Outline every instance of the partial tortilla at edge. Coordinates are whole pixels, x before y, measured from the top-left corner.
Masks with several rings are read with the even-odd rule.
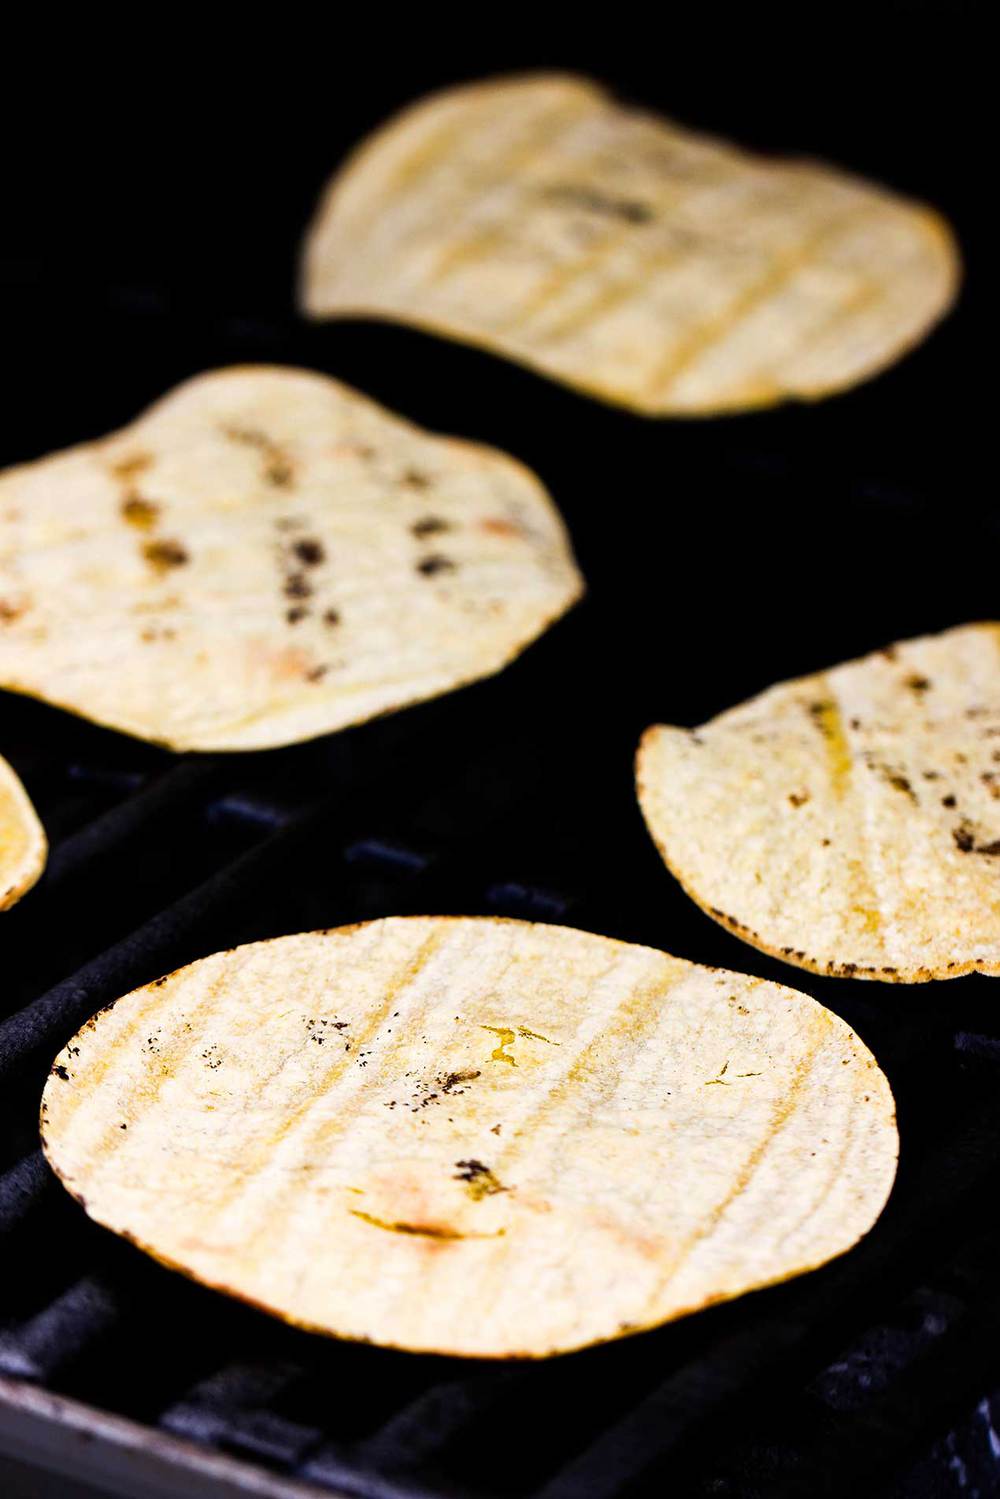
[[[0,912],[9,909],[37,882],[45,866],[47,855],[47,842],[43,827],[20,779],[6,760],[0,756]]]
[[[996,895],[1000,842],[1000,624],[983,622],[896,644],[822,673],[778,684],[694,730],[658,725],[646,730],[636,758],[637,791],[646,824],[670,872],[703,910],[746,942],[794,965],[822,974],[903,983],[1000,972],[1000,896]]]

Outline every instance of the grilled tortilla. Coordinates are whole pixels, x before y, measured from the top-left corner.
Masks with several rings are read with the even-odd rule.
[[[823,673],[778,685],[693,731],[661,725],[646,731],[637,764],[639,798],[648,826],[668,866],[689,893],[709,914],[753,945],[815,972],[900,983],[1000,970],[1000,626],[989,622],[904,642]]]
[[[813,399],[854,385],[894,362],[944,314],[956,294],[960,262],[951,231],[934,211],[818,162],[756,156],[616,102],[596,84],[572,76],[534,75],[454,88],[417,103],[372,136],[335,176],[323,199],[305,245],[301,300],[313,318],[374,316],[412,323],[498,352],[588,393],[651,415],[698,415],[767,406],[789,398]]]
[[[465,442],[430,436],[330,378],[292,369],[253,367],[214,371],[180,386],[133,425],[104,439],[0,475],[0,682],[121,730],[180,749],[242,750],[300,741],[438,694],[499,670],[575,601],[583,589],[561,521],[536,476],[503,454]]]
[[[174,1268],[311,1330],[408,1349],[481,1357],[545,1356],[637,1331],[821,1264],[859,1240],[877,1218],[892,1184],[898,1147],[890,1088],[867,1049],[840,1019],[797,991],[582,932],[521,922],[405,917],[258,943],[201,960],[127,996],[86,1024],[57,1058],[43,1094],[42,1129],[48,1161],[91,1216]]]
[[[7,909],[18,901],[38,880],[45,865],[47,854],[47,844],[44,831],[33,806],[18,776],[6,760],[0,757],[0,911]]]

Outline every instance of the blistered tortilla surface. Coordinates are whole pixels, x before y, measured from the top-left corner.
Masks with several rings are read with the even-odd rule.
[[[87,1024],[57,1058],[43,1095],[42,1130],[49,1161],[91,1216],[185,1273],[312,1330],[406,1349],[485,1357],[544,1356],[637,1331],[823,1263],[858,1240],[877,1218],[893,1182],[897,1145],[890,1088],[862,1042],[834,1015],[797,991],[570,929],[485,919],[391,918],[352,928],[276,939],[206,958],[124,998]]]

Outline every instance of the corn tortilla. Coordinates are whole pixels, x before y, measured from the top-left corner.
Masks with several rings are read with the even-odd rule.
[[[443,692],[499,670],[575,601],[583,588],[561,520],[538,478],[506,455],[473,444],[429,435],[331,378],[292,368],[248,367],[209,372],[178,387],[135,423],[112,436],[0,474],[0,685],[45,699],[117,729],[179,749],[243,751],[307,739]]]
[[[649,415],[698,415],[765,407],[790,398],[814,399],[854,385],[891,364],[924,336],[954,301],[961,262],[950,228],[933,210],[819,162],[757,156],[617,102],[598,86],[580,77],[540,74],[452,88],[413,105],[369,138],[330,182],[307,236],[300,293],[303,310],[314,318],[373,316],[407,322],[484,347],[601,398]]]
[[[92,1217],[184,1273],[314,1331],[406,1349],[478,1357],[541,1357],[631,1333],[821,1264],[859,1240],[879,1214],[892,1184],[898,1147],[890,1088],[867,1049],[838,1017],[788,988],[574,930],[513,921],[404,917],[257,943],[203,959],[127,996],[89,1022],[57,1058],[43,1094],[42,1131],[49,1162]]]
[[[43,827],[19,777],[6,760],[0,757],[0,912],[13,905],[36,883],[44,868],[47,856],[47,843]]]
[[[646,731],[637,759],[637,783],[643,814],[665,861],[686,890],[709,914],[754,946],[814,972],[857,978],[910,983],[1000,969],[1000,624],[980,623],[900,643],[829,671],[775,686],[693,731],[660,725]]]

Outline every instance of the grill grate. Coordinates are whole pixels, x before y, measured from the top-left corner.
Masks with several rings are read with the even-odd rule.
[[[998,1036],[976,979],[948,986],[954,1007],[921,992],[901,1003],[863,986],[801,980],[848,1017],[885,1063],[898,1097],[905,1151],[898,1189],[880,1226],[851,1256],[809,1277],[639,1338],[542,1365],[474,1365],[314,1340],[172,1276],[92,1224],[50,1177],[34,1141],[36,1100],[50,1055],[81,1020],[131,986],[194,956],[241,939],[397,911],[466,910],[574,922],[638,940],[660,941],[671,897],[634,814],[621,816],[625,785],[604,812],[591,779],[600,770],[628,777],[627,749],[601,713],[582,708],[559,665],[587,644],[582,614],[496,682],[315,746],[227,763],[157,759],[139,771],[113,771],[100,755],[108,741],[96,729],[45,815],[72,807],[79,825],[57,844],[45,885],[21,907],[23,951],[79,900],[95,866],[105,871],[99,905],[113,904],[164,825],[184,825],[171,869],[150,871],[149,918],[124,935],[115,912],[102,912],[94,945],[116,938],[0,1024],[5,1150],[0,1199],[5,1275],[0,1286],[0,1371],[332,1492],[378,1495],[535,1493],[541,1499],[659,1492],[668,1475],[694,1493],[830,1493],[902,1474],[937,1432],[950,1462],[951,1423],[970,1413],[985,1434],[1000,1302],[992,1273],[1000,1240],[986,1209],[1000,1186]],[[692,912],[684,912],[700,957],[779,972]],[[34,790],[40,779],[25,738],[14,757]],[[204,880],[205,848],[187,846],[192,827],[219,864]],[[96,817],[81,817],[80,786],[86,786]],[[16,705],[24,724],[45,712]],[[162,907],[163,883],[182,894]]]
[[[995,554],[999,523],[954,474],[955,453],[973,450],[973,419],[955,380],[972,317],[968,303],[925,347],[880,381],[823,406],[709,424],[649,424],[598,408],[488,358],[389,328],[306,329],[285,309],[234,309],[210,286],[211,320],[152,285],[60,289],[42,277],[13,300],[8,336],[28,372],[8,429],[19,434],[10,462],[116,424],[172,380],[215,363],[268,358],[330,370],[427,424],[503,444],[540,470],[568,519],[591,590],[589,600],[499,678],[369,726],[270,755],[174,757],[5,694],[0,700],[0,749],[22,774],[51,835],[52,859],[41,885],[4,917],[0,1068],[0,1438],[81,1430],[91,1437],[92,1469],[127,1493],[340,1493],[382,1499],[683,1495],[933,1494],[1000,1490],[997,1255],[1000,1022],[990,981],[974,977],[905,991],[799,975],[739,943],[699,913],[664,872],[635,808],[630,757],[642,728],[659,719],[693,724],[769,683],[918,632],[996,613],[992,572],[969,561]],[[898,1184],[883,1220],[853,1253],[819,1272],[639,1337],[542,1364],[469,1364],[311,1338],[169,1273],[93,1224],[51,1178],[37,1146],[37,1102],[50,1057],[86,1017],[132,987],[189,960],[241,941],[390,914],[441,911],[563,922],[793,983],[838,1011],[875,1051],[896,1092],[904,1147]],[[35,333],[50,300],[55,303],[66,366],[39,372]],[[100,388],[82,381],[82,352],[100,343],[109,373]],[[302,168],[310,195],[330,159],[324,137],[322,161]],[[40,398],[42,376],[58,380],[51,418]],[[146,1455],[142,1489],[127,1464]]]

